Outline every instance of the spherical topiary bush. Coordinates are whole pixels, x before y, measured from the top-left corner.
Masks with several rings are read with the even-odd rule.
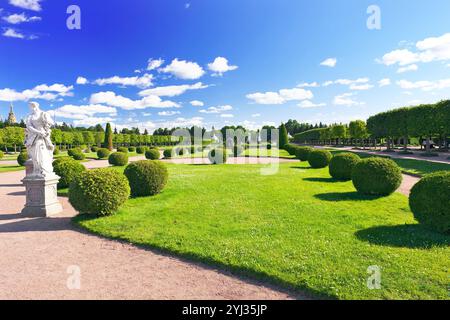
[[[134,147],[129,147],[128,150],[130,152],[135,152],[136,150],[136,148]]]
[[[153,161],[143,160],[141,161],[133,162],[126,167],[124,173],[129,182],[132,197],[151,196],[160,193],[166,184],[168,177],[168,172],[166,167],[159,161]]]
[[[308,158],[308,162],[312,168],[324,168],[328,166],[332,158],[332,154],[329,151],[325,150],[312,150],[309,154]]]
[[[58,188],[64,188],[68,187],[73,180],[86,170],[85,166],[78,162],[73,160],[72,158],[68,158],[65,160],[55,161],[53,166],[55,174],[61,177],[58,184]]]
[[[222,164],[226,163],[227,159],[227,154],[224,149],[220,148],[215,148],[210,151],[208,155],[208,158],[212,165],[213,164]]]
[[[122,204],[129,198],[130,192],[130,187],[127,178],[121,173],[109,168],[89,170],[82,173],[71,182],[69,189],[69,200],[73,207],[82,214],[94,214],[100,216],[106,216],[115,213]]]
[[[82,151],[78,150],[76,150],[72,152],[72,155],[71,155],[74,160],[83,160],[85,159],[85,155]]]
[[[24,151],[20,152],[20,153],[17,158],[17,161],[20,166],[24,166],[26,161],[28,160],[28,156],[27,152]]]
[[[300,160],[301,161],[307,161],[310,153],[313,151],[313,148],[309,147],[296,147],[294,151],[295,153],[296,158]]]
[[[97,149],[97,157],[100,159],[104,159],[109,157],[110,153],[111,153],[109,149],[105,148],[101,148]]]
[[[342,180],[344,181],[351,180],[352,171],[355,165],[360,161],[360,157],[353,153],[341,153],[334,156],[331,160],[329,166],[329,172],[332,177],[338,180]]]
[[[171,158],[172,156],[172,149],[170,148],[168,149],[164,149],[163,154],[164,158]]]
[[[0,158],[1,160],[4,156],[4,153],[0,150]]]
[[[113,165],[114,166],[125,166],[127,163],[128,165],[128,155],[127,153],[119,152],[115,152],[110,155],[108,159],[109,164]]]
[[[136,148],[136,152],[139,154],[144,154],[145,152],[148,148],[143,146],[138,147]]]
[[[450,171],[443,172],[438,172],[424,176],[412,189],[409,198],[409,204],[414,216],[418,222],[431,229],[440,232],[446,233],[450,232]]]
[[[352,173],[352,180],[354,185],[358,192],[369,195],[379,195],[381,196],[390,194],[397,190],[402,181],[402,175],[400,167],[393,161],[389,159],[376,157],[372,157],[359,161],[354,167]]]
[[[95,146],[92,146],[91,148],[91,152],[97,152],[97,151],[99,148]]]
[[[117,150],[117,152],[126,153],[128,153],[128,148],[126,147],[118,147]]]
[[[70,157],[74,157],[72,156],[77,153],[82,153],[82,150],[79,148],[71,148],[73,149],[69,149],[67,152]]]
[[[146,151],[145,154],[146,159],[153,160],[158,160],[160,158],[160,154],[159,150],[155,149],[150,149]]]

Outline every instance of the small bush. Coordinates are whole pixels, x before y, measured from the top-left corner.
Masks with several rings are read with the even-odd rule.
[[[73,161],[74,159],[70,157],[66,156],[67,157],[60,157],[54,160],[52,164],[53,167],[57,166],[60,162],[65,161]]]
[[[132,197],[151,196],[160,193],[166,184],[168,177],[168,172],[166,167],[159,161],[153,161],[143,160],[141,161],[133,162],[126,167],[124,173],[129,182]]]
[[[0,160],[4,157],[4,153],[0,150]]]
[[[108,159],[109,164],[113,165],[114,166],[124,166],[128,164],[128,155],[127,153],[119,152],[115,152],[110,155]]]
[[[417,221],[427,227],[438,232],[446,233],[450,232],[450,172],[448,171],[432,173],[425,176],[412,188],[409,199],[409,205]]]
[[[309,155],[313,150],[313,148],[309,147],[296,147],[294,151],[295,153],[296,158],[300,160],[301,161],[307,161],[309,157]]]
[[[75,161],[71,158],[67,158],[64,160],[58,161],[54,161],[54,166],[53,164],[54,171],[60,178],[58,185],[58,188],[65,188],[69,186],[71,182],[83,172],[87,169],[79,162]]]
[[[74,157],[72,156],[77,153],[82,153],[82,150],[79,148],[71,148],[73,149],[69,149],[67,152],[70,157]]]
[[[100,149],[96,146],[92,146],[91,148],[91,152],[97,152],[98,149]]]
[[[109,149],[105,148],[101,148],[97,149],[97,157],[100,159],[104,159],[108,158],[111,152],[110,153]]]
[[[117,152],[126,153],[128,153],[128,148],[126,147],[118,147],[117,150]]]
[[[164,158],[168,158],[167,159],[172,157],[172,149],[170,148],[168,149],[164,149],[163,154]]]
[[[353,153],[341,153],[334,156],[331,160],[329,166],[329,172],[332,177],[338,180],[342,180],[344,181],[351,180],[352,171],[355,165],[360,161],[360,157]]]
[[[129,147],[128,150],[130,152],[135,152],[136,150],[136,148],[134,147]]]
[[[85,155],[82,151],[78,150],[76,150],[72,152],[72,155],[71,155],[74,160],[83,160],[85,159]]]
[[[363,194],[384,196],[393,193],[400,186],[402,179],[402,175],[400,167],[392,160],[378,157],[372,157],[362,160],[355,165],[352,172],[352,180],[357,191]]]
[[[21,151],[17,158],[17,161],[20,166],[25,166],[25,163],[28,159],[28,155],[26,151],[22,151],[22,153]]]
[[[58,147],[54,147],[53,154],[54,156],[59,154],[60,152],[59,148]]]
[[[327,150],[323,150],[317,149],[319,150],[314,150],[309,153],[308,160],[309,163],[312,168],[324,168],[328,166],[332,158],[332,154],[328,151]]]
[[[144,154],[148,149],[148,148],[144,146],[140,146],[136,148],[137,155],[138,154]]]
[[[82,173],[71,182],[69,190],[69,200],[73,207],[82,214],[94,214],[100,216],[104,216],[111,215],[116,212],[121,205],[129,198],[130,192],[129,184],[127,178],[121,173],[109,168],[89,170]]]
[[[224,149],[220,148],[216,148],[211,150],[208,155],[208,158],[212,165],[213,164],[222,164],[226,163],[227,159],[227,155]]]
[[[145,154],[146,159],[152,160],[156,160],[160,159],[160,154],[159,150],[155,149],[150,149],[146,151]]]
[[[293,145],[288,143],[288,144],[285,145],[284,148],[290,155],[295,155],[295,151],[297,147]]]

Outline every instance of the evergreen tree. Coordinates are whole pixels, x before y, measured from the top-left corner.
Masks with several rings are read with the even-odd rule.
[[[287,144],[289,143],[287,130],[285,125],[283,122],[279,128],[279,147],[280,149],[284,149]]]
[[[111,152],[113,149],[113,135],[110,123],[107,123],[105,133],[104,147],[110,150]]]

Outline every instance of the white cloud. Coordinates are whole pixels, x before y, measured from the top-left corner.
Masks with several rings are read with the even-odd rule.
[[[314,103],[309,100],[303,100],[298,106],[301,108],[309,108],[322,107],[327,105],[325,103],[321,103],[317,104]]]
[[[223,106],[211,107],[210,107],[206,109],[199,110],[199,112],[204,113],[210,114],[214,114],[221,113],[225,111],[229,111],[233,109],[233,107],[229,105],[221,105]]]
[[[87,118],[76,120],[73,121],[73,125],[77,127],[78,126],[88,126],[86,127],[94,126],[98,124],[102,124],[103,125],[107,123],[112,123],[116,120],[114,118],[108,117],[87,117]]]
[[[223,118],[232,118],[235,116],[232,114],[221,114],[220,117]]]
[[[325,60],[320,63],[321,66],[324,66],[333,68],[335,67],[337,63],[337,59],[335,58],[329,58]]]
[[[365,104],[352,99],[352,97],[356,94],[350,93],[344,93],[346,94],[339,95],[335,97],[333,103],[334,105],[343,106],[355,106]]]
[[[208,87],[208,85],[203,85],[201,81],[191,85],[178,85],[158,87],[141,91],[139,94],[141,96],[155,95],[158,96],[166,96],[170,97],[177,96],[184,94],[186,91],[190,90],[194,90],[203,89]]]
[[[12,14],[8,16],[3,17],[2,19],[7,22],[11,24],[18,24],[26,22],[31,22],[40,21],[41,19],[40,17],[36,16],[29,17],[24,13],[20,13],[22,14]]]
[[[76,84],[80,85],[84,85],[88,83],[88,80],[85,78],[81,76],[79,76],[78,78],[77,76],[76,83]]]
[[[151,86],[152,85],[153,75],[149,74],[144,74],[143,76],[139,77],[140,76],[130,77],[123,77],[115,76],[108,78],[104,78],[95,80],[93,83],[101,86],[108,85],[135,86],[141,88],[146,88]]]
[[[389,86],[391,84],[391,80],[389,78],[385,78],[383,79],[382,79],[379,81],[378,82],[379,87]]]
[[[124,109],[126,110],[143,109],[152,107],[153,108],[176,108],[180,107],[177,103],[170,101],[163,101],[160,97],[152,95],[151,96],[147,96],[139,100],[134,100],[118,95],[110,91],[105,92],[99,92],[91,95],[90,100],[90,104],[104,104]]]
[[[353,84],[349,86],[349,87],[350,90],[354,90],[359,91],[368,90],[374,87],[372,86],[374,85],[368,84],[363,84],[359,85],[357,84]]]
[[[422,81],[412,82],[405,80],[401,80],[397,82],[397,85],[401,87],[402,89],[407,90],[419,89],[424,91],[428,91],[445,89],[450,88],[450,77],[449,79],[445,79],[434,81]]]
[[[178,60],[177,58],[173,60],[170,64],[164,68],[157,69],[160,71],[166,73],[170,73],[178,78],[188,80],[192,80],[197,79],[203,76],[205,72],[197,63],[183,60]]]
[[[308,83],[304,82],[306,83],[302,83],[296,86],[300,88],[309,87],[317,87],[321,86],[316,82]]]
[[[313,98],[313,95],[311,91],[300,88],[294,88],[292,89],[282,89],[277,92],[269,92],[261,93],[259,92],[246,95],[247,98],[254,101],[255,103],[268,105],[273,104],[283,104],[289,101],[299,101]]]
[[[235,70],[239,67],[234,65],[229,65],[227,59],[223,57],[217,57],[213,62],[208,64],[208,69],[214,72],[212,76],[221,76],[226,72]]]
[[[397,71],[397,73],[403,73],[412,71],[416,71],[418,70],[418,66],[415,64],[413,64],[408,66],[402,67],[400,67]]]
[[[32,89],[27,89],[23,91],[19,92],[14,89],[6,88],[0,90],[0,101],[27,101],[33,99],[51,100],[55,100],[60,97],[73,96],[72,90],[74,86],[65,86],[61,84],[56,84],[49,86],[45,84],[40,85]]]
[[[161,58],[157,59],[152,59],[152,58],[148,60],[148,63],[147,70],[152,71],[150,70],[154,70],[160,67],[164,64],[165,61],[162,59]]]
[[[261,114],[259,113],[254,113],[256,114],[252,114],[251,117],[256,118],[261,116]]]
[[[65,105],[52,111],[52,114],[55,114],[56,117],[71,119],[76,119],[80,120],[95,116],[97,114],[106,114],[110,117],[117,116],[117,109],[113,107],[110,107],[102,105],[83,105],[79,106],[73,105]]]
[[[26,38],[25,35],[11,28],[6,28],[3,34],[2,34],[3,36],[13,38],[24,39]]]
[[[158,115],[163,116],[172,116],[177,114],[181,114],[180,113],[179,111],[161,111],[163,112],[158,112]]]
[[[40,11],[42,10],[40,2],[43,0],[9,0],[9,3],[14,6],[34,11]]]
[[[204,106],[204,102],[197,100],[192,100],[194,101],[190,101],[190,104],[193,106],[198,107],[202,107]]]
[[[416,43],[416,52],[411,51],[408,49],[397,49],[385,54],[380,61],[382,63],[388,66],[397,64],[400,66],[405,66],[421,62],[422,63],[427,63],[435,61],[445,61],[450,60],[450,32],[439,37],[430,37]]]

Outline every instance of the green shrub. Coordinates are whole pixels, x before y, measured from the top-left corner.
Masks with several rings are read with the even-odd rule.
[[[79,148],[71,148],[73,149],[69,149],[67,152],[70,157],[74,157],[72,156],[77,153],[82,153],[82,150]]]
[[[290,155],[295,155],[295,151],[297,147],[298,146],[293,145],[288,143],[288,144],[285,145],[284,148]]]
[[[213,164],[222,164],[226,163],[227,159],[227,154],[224,149],[220,148],[215,148],[210,151],[208,155],[208,158],[212,165]]]
[[[59,148],[58,147],[54,147],[53,154],[54,156],[59,154],[60,152]]]
[[[115,213],[122,204],[129,198],[130,192],[129,184],[127,178],[121,173],[109,168],[89,170],[82,173],[71,182],[69,189],[69,200],[73,207],[82,214],[94,214],[100,216],[106,216]]]
[[[151,196],[160,193],[166,184],[168,177],[168,172],[166,167],[159,161],[153,161],[143,160],[141,161],[133,162],[126,167],[124,173],[129,182],[132,197]]]
[[[110,155],[108,159],[109,164],[113,165],[114,166],[124,166],[128,164],[128,155],[127,153],[119,152],[115,152]]]
[[[352,176],[352,171],[355,165],[360,161],[360,157],[353,153],[341,153],[334,156],[331,160],[329,166],[329,172],[332,177],[338,180],[342,180],[344,181],[351,180]]]
[[[309,147],[295,147],[294,151],[295,153],[296,158],[300,160],[301,161],[307,161],[309,157],[309,155],[313,150],[313,148]]]
[[[409,199],[410,208],[418,222],[431,229],[440,232],[446,233],[450,232],[450,171],[432,173],[425,176],[412,188]]]
[[[22,151],[22,153],[21,151],[17,158],[17,161],[20,166],[25,166],[25,163],[28,159],[28,155],[26,151]]]
[[[54,171],[60,178],[58,185],[58,188],[64,188],[68,187],[73,180],[86,170],[85,166],[69,157],[64,160],[58,161],[54,161],[54,166],[53,164]]]
[[[128,150],[130,152],[135,152],[136,150],[136,148],[134,147],[129,147]]]
[[[362,160],[355,165],[352,172],[352,178],[353,184],[359,193],[373,195],[389,195],[398,189],[402,181],[402,175],[400,167],[393,161],[389,159],[376,157],[371,157]]]
[[[74,160],[83,160],[85,159],[85,155],[82,151],[78,150],[75,150],[70,153],[73,155],[71,155]]]
[[[4,157],[4,153],[0,150],[0,160]]]
[[[144,154],[148,149],[148,148],[144,146],[140,146],[136,148],[137,155],[138,154]]]
[[[100,159],[104,159],[108,158],[111,152],[110,153],[109,149],[105,148],[101,148],[97,149],[97,157]]]
[[[118,147],[117,150],[117,152],[126,153],[128,153],[128,148],[126,147]]]
[[[164,158],[168,158],[167,159],[172,157],[172,149],[170,148],[168,149],[164,149],[163,154]]]
[[[155,149],[150,149],[146,151],[145,154],[146,159],[152,160],[156,160],[160,159],[160,154],[159,150]]]
[[[98,149],[100,149],[96,146],[92,146],[91,148],[91,152],[97,152]]]
[[[312,168],[324,168],[328,166],[332,158],[332,154],[329,152],[330,151],[317,149],[310,152],[308,158],[308,162]]]

